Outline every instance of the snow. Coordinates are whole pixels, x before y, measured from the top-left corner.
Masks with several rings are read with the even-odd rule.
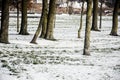
[[[9,40],[10,44],[6,44],[0,43],[0,62],[1,60],[0,67],[0,80],[120,80],[120,37],[118,36],[110,36],[109,34],[112,27],[112,17],[110,16],[104,16],[103,19],[101,32],[97,32],[93,31],[91,33],[91,46],[90,48],[91,52],[91,56],[86,56],[82,55],[83,53],[84,40],[85,26],[85,17],[87,16],[83,16],[83,28],[81,33],[81,37],[79,40],[77,37],[77,33],[79,26],[79,19],[80,19],[79,15],[73,15],[61,14],[63,15],[58,15],[57,14],[56,19],[57,17],[54,32],[54,37],[58,40],[56,41],[51,41],[39,38],[38,37],[37,42],[39,44],[33,44],[29,43],[33,37],[34,34],[37,28],[39,22],[39,18],[35,17],[36,18],[29,18],[28,21],[28,32],[31,34],[25,36],[19,35],[16,31],[16,19],[11,17],[10,19],[9,36]],[[120,34],[120,16],[119,19],[119,23],[118,34]],[[31,14],[32,17],[35,14]],[[39,16],[39,14],[36,15]]]

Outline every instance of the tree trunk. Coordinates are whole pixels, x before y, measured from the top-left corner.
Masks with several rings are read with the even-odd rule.
[[[31,42],[29,43],[35,43],[36,45],[36,41],[39,34],[41,30],[41,27],[43,23],[44,19],[46,15],[45,13],[44,15],[44,9],[46,12],[45,8],[47,1],[48,0],[42,0],[43,4],[42,2],[43,5],[41,6],[43,6],[42,11],[42,13],[39,24],[35,34],[34,35],[34,36]]]
[[[92,0],[87,0],[87,9],[86,20],[86,24],[85,35],[84,46],[84,50],[83,55],[90,55],[90,38],[91,26],[91,22],[92,8]]]
[[[18,0],[17,1],[17,32],[19,32],[19,5]]]
[[[53,32],[54,26],[54,17],[55,19],[54,15],[55,17],[56,5],[56,1],[58,0],[50,0],[49,5],[48,19],[47,24],[47,33],[46,31],[45,39],[54,40]]]
[[[91,30],[98,31],[99,31],[98,28],[98,21],[97,23],[98,19],[98,0],[93,0],[93,15],[92,22],[92,26]]]
[[[28,0],[22,0],[22,13],[21,26],[20,33],[18,34],[25,35],[29,35],[29,33],[27,31],[27,6]]]
[[[1,23],[0,36],[0,42],[3,43],[9,43],[8,38],[8,34],[9,20],[9,0],[2,0],[2,10],[1,19]]]
[[[118,28],[118,15],[119,5],[120,1],[118,0],[116,0],[114,7],[113,15],[112,28],[110,35],[117,36],[118,36],[117,32]]]
[[[79,39],[81,35],[80,35],[82,28],[82,20],[84,7],[84,2],[83,0],[82,7],[81,15],[80,22],[80,26],[78,32],[78,37]]]
[[[47,27],[47,21],[48,9],[48,2],[47,4],[48,0],[43,0],[43,9],[42,13],[44,14],[43,19],[42,27],[42,31],[40,36],[41,38],[45,38],[46,31]]]
[[[102,24],[102,10],[103,0],[101,0],[100,11],[100,22],[99,27],[101,30]]]

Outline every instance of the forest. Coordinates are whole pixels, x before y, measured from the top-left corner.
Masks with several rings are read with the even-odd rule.
[[[75,9],[71,6],[75,0],[66,0],[67,6],[64,8],[67,12],[58,14],[58,10],[60,5],[65,1],[61,0],[42,0],[42,9],[41,13],[31,12],[32,5],[34,1],[30,0],[0,0],[0,49],[0,80],[119,80],[120,78],[119,73],[120,75],[120,52],[120,18],[119,14],[120,14],[120,0],[114,0],[111,4],[105,1],[108,0],[77,0],[77,2],[81,4],[80,12],[76,14],[72,11]],[[104,14],[106,10],[103,7],[103,5],[106,5],[110,12],[109,16]],[[11,11],[11,5],[16,9],[13,11]]]

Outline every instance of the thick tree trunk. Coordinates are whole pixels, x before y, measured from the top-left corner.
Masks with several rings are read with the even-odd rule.
[[[81,36],[80,34],[82,29],[82,20],[84,7],[84,2],[83,0],[82,7],[81,15],[80,22],[80,26],[78,32],[78,38],[82,37]]]
[[[28,0],[22,0],[22,13],[21,26],[20,33],[18,34],[25,35],[29,35],[29,33],[27,31],[27,6]]]
[[[49,7],[48,18],[47,27],[47,31],[45,37],[45,39],[54,40],[53,32],[54,26],[54,17],[55,19],[54,15],[55,17],[56,5],[56,1],[58,0],[50,0],[49,5],[50,3]]]
[[[2,0],[2,10],[1,19],[1,23],[0,36],[0,42],[3,43],[9,43],[8,38],[8,34],[9,20],[9,0]]]
[[[110,35],[117,36],[118,34],[117,35],[118,25],[118,15],[119,5],[120,1],[118,0],[116,0],[113,13],[113,19],[112,23],[113,21],[112,25],[112,29]]]
[[[92,0],[87,0],[87,9],[86,20],[86,24],[85,35],[84,46],[84,50],[83,55],[90,55],[90,38],[91,26],[91,22],[92,8]]]
[[[92,26],[91,30],[98,31],[99,31],[98,28],[98,21],[97,23],[98,19],[98,0],[93,0],[93,15],[92,22]]]
[[[47,2],[47,0],[42,0],[43,4],[42,7],[43,5],[42,12],[42,13],[39,24],[37,29],[31,42],[29,43],[35,43],[36,44],[37,37],[39,36],[41,29],[41,27],[43,23],[44,19],[46,15],[45,13],[44,15],[45,6]]]
[[[47,4],[48,0],[43,0],[43,9],[42,13],[44,14],[43,19],[42,27],[42,31],[40,36],[41,38],[45,38],[46,31],[47,27],[47,21],[48,9],[48,2]]]

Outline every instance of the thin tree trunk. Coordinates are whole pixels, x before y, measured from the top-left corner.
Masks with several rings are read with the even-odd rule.
[[[45,8],[44,10],[45,6],[44,4],[48,2],[45,2],[48,0],[42,0],[43,4],[42,7],[43,5],[42,12],[42,13],[39,24],[37,29],[31,42],[29,43],[35,43],[36,45],[36,41],[40,33],[42,24],[43,24],[44,19],[46,15],[45,13],[44,15],[44,12]]]
[[[55,14],[56,8],[56,1],[58,0],[50,0],[49,5],[50,3],[49,8],[48,17],[47,30],[45,37],[45,39],[54,40],[53,32],[54,26],[54,20],[55,16],[54,18]]]
[[[45,38],[46,31],[47,29],[47,21],[48,9],[48,2],[47,4],[48,0],[43,0],[43,9],[42,13],[44,14],[43,19],[42,27],[42,31],[40,36],[41,38]]]
[[[90,55],[90,38],[91,26],[91,22],[92,8],[92,0],[87,0],[87,11],[86,20],[86,24],[85,35],[84,46],[84,50],[83,55]]]
[[[99,27],[101,30],[102,24],[102,10],[103,0],[101,0],[100,11],[100,20]]]
[[[99,31],[98,28],[98,21],[97,23],[98,19],[98,0],[93,0],[93,15],[92,22],[92,26],[91,30],[98,31]]]
[[[21,26],[20,33],[18,34],[25,35],[29,35],[29,33],[27,31],[27,6],[28,0],[22,0],[22,15]]]
[[[3,43],[9,43],[8,38],[8,34],[9,20],[9,0],[2,0],[2,10],[1,19],[1,23],[0,36],[0,42]]]
[[[80,35],[82,28],[82,24],[83,20],[82,22],[83,15],[84,5],[84,0],[83,0],[82,7],[81,15],[80,22],[80,26],[78,32],[78,38],[82,37],[81,36],[81,33]]]
[[[19,32],[19,5],[18,0],[17,1],[17,32]]]
[[[118,28],[118,15],[119,5],[120,1],[118,0],[116,0],[114,7],[113,15],[113,19],[112,23],[113,21],[112,25],[112,29],[110,35],[117,36],[118,36],[117,32]]]

